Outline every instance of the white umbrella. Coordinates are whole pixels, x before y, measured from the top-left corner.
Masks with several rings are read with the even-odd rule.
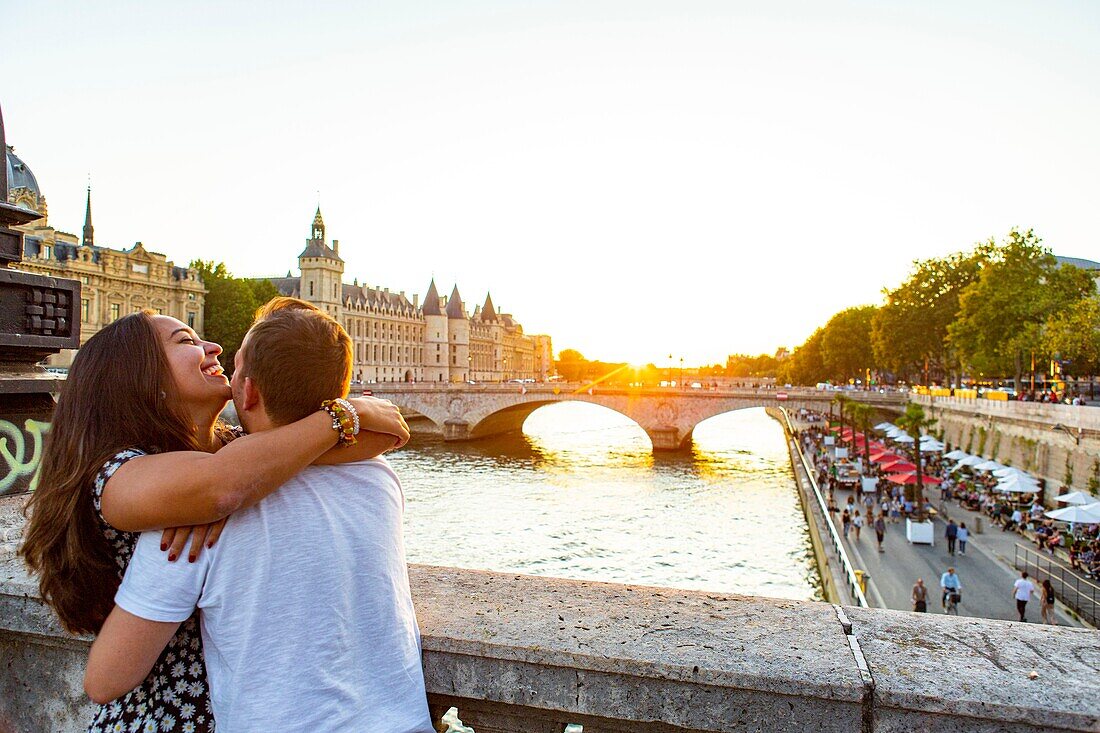
[[[896,429],[896,426],[893,424],[888,422],[884,422],[874,426],[875,430],[883,431],[887,431],[891,429]]]
[[[992,471],[1004,468],[1004,465],[994,460],[987,460],[974,466],[975,470]]]
[[[956,449],[952,451],[945,454],[944,457],[945,459],[958,460],[966,457],[971,455],[959,449]]]
[[[921,452],[939,452],[944,450],[945,445],[936,441],[932,441],[928,442],[923,442],[920,447]]]
[[[999,477],[1010,477],[1016,475],[1027,475],[1026,473],[1016,468],[1003,466],[992,471],[993,475]]]
[[[965,466],[972,467],[985,461],[985,459],[978,456],[969,455],[959,460],[955,467],[955,470],[961,466]]]
[[[1087,524],[1100,523],[1100,503],[1095,503],[1086,506],[1074,505],[1055,510],[1045,512],[1045,516],[1056,520],[1078,524],[1082,523]]]
[[[914,442],[913,438],[907,434],[903,433],[898,435],[891,438],[898,443],[908,444]]]
[[[1080,491],[1073,491],[1059,496],[1054,499],[1058,502],[1074,505],[1087,505],[1095,503],[1100,500],[1088,493]]]
[[[995,486],[995,490],[1005,493],[1034,493],[1038,491],[1038,485],[1018,478],[1010,478],[1002,481]]]
[[[922,443],[927,442],[939,442],[934,436],[925,434],[927,435],[921,435],[920,440]]]

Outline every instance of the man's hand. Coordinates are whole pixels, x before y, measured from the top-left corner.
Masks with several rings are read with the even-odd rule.
[[[358,414],[360,422],[360,429],[394,436],[395,440],[394,448],[400,448],[408,442],[410,435],[409,429],[397,406],[388,400],[371,397],[352,398],[350,401]]]

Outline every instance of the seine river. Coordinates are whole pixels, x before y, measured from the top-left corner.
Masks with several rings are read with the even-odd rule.
[[[693,453],[675,456],[652,454],[645,432],[624,416],[583,402],[549,405],[530,415],[521,434],[476,442],[445,444],[440,437],[415,433],[408,447],[390,457],[406,491],[406,549],[411,562],[574,578],[801,599],[822,599],[806,522],[800,507],[781,427],[760,409],[738,411],[707,420],[695,429]]]

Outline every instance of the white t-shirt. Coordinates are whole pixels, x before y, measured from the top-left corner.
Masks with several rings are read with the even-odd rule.
[[[1019,578],[1014,582],[1015,592],[1015,600],[1026,601],[1030,600],[1031,593],[1035,590],[1035,586],[1029,579]]]
[[[310,467],[256,505],[231,516],[216,547],[204,550],[196,563],[168,562],[159,548],[160,532],[146,532],[140,538],[115,601],[123,609],[146,620],[184,621],[196,606],[201,610],[202,636],[214,715],[219,733],[262,730],[309,733],[366,730],[400,733],[432,733],[422,669],[419,632],[411,599],[402,532],[403,494],[397,477],[384,458],[336,466]]]

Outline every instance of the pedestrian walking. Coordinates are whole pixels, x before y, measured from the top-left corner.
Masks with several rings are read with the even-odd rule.
[[[1057,625],[1054,610],[1056,597],[1053,586],[1049,578],[1042,581],[1041,596],[1041,614],[1044,622],[1050,625]]]
[[[953,520],[949,520],[945,530],[945,536],[949,555],[954,555],[955,553],[958,527]]]
[[[965,521],[959,525],[957,532],[958,547],[960,555],[966,555],[966,546],[969,535],[969,529],[968,531]]]
[[[886,529],[886,524],[885,519],[882,513],[879,513],[874,520],[874,529],[876,534],[877,548],[880,553],[884,551],[883,542]]]
[[[941,597],[941,606],[946,613],[946,605],[948,593],[954,593],[957,597],[956,603],[961,602],[961,581],[959,577],[956,573],[954,567],[948,567],[946,572],[941,577],[940,582],[942,594]]]
[[[842,520],[842,530],[844,538],[847,539],[849,534],[849,530],[851,525],[851,515],[848,508],[846,506],[842,513],[841,522]]]
[[[861,530],[864,524],[864,519],[860,511],[856,510],[852,518],[852,525],[854,529],[855,537],[855,541],[859,542],[860,538]]]
[[[1034,583],[1030,580],[1027,572],[1023,571],[1020,578],[1015,581],[1014,586],[1014,596],[1019,617],[1019,622],[1026,622],[1026,606],[1031,597],[1032,593],[1036,591]]]
[[[911,598],[913,605],[914,612],[924,613],[927,609],[927,596],[928,590],[922,578],[918,578],[912,589]]]

